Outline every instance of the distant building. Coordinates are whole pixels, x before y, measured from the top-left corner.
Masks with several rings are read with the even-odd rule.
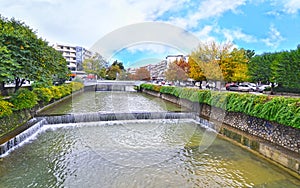
[[[91,58],[93,54],[94,53],[88,50],[83,47],[78,46],[74,46],[59,44],[54,44],[53,46],[57,51],[61,52],[63,56],[66,60],[68,64],[67,63],[68,68],[72,71],[83,71],[83,67],[82,64],[85,59],[90,58]]]
[[[165,74],[164,74],[168,67],[168,63],[167,60],[162,60],[162,61],[156,64],[151,66],[150,72],[151,80],[165,80]]]
[[[180,55],[168,55],[166,58],[166,60],[168,64],[168,65],[173,62],[175,61],[179,61],[182,60],[186,62],[188,61],[188,56]]]
[[[186,62],[188,62],[188,56],[180,55],[168,55],[165,59],[160,62],[159,62],[156,64],[150,64],[142,67],[145,68],[150,72],[151,81],[152,80],[165,80],[165,72],[168,68],[169,64],[175,61],[179,61],[182,60]],[[130,68],[126,70],[128,71],[127,72],[131,74],[135,74],[135,73],[138,68]],[[142,68],[141,66],[140,68]]]

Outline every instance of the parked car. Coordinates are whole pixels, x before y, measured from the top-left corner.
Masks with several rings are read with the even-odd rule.
[[[257,90],[258,92],[262,92],[266,89],[270,87],[270,85],[259,85],[258,87],[257,85]]]
[[[254,91],[258,90],[257,89],[257,84],[253,83],[248,83],[249,85],[253,90]]]
[[[239,85],[232,83],[226,86],[226,90],[231,91],[239,91]]]
[[[230,90],[230,86],[234,86],[233,87],[232,89],[236,88],[237,85],[236,84],[232,82],[233,83],[227,83],[225,86],[226,90]]]
[[[256,88],[253,88],[251,85],[247,84],[239,84],[238,86],[238,90],[244,92],[252,92],[256,90]]]

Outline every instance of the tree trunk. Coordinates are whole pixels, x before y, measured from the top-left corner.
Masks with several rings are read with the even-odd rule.
[[[16,93],[19,88],[22,87],[23,83],[24,85],[25,79],[23,79],[21,80],[20,78],[16,78],[15,81],[15,88],[14,93]]]
[[[0,84],[0,95],[5,96],[9,95],[8,94],[7,90],[5,90],[5,83],[3,80]]]
[[[271,90],[270,94],[273,95],[274,95],[274,84],[275,83],[271,82]]]
[[[202,89],[202,81],[198,81],[200,82],[199,87],[199,89]]]

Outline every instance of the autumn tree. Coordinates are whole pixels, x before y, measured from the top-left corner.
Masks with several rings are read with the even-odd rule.
[[[190,68],[189,71],[189,77],[195,80],[196,81],[200,82],[200,88],[202,88],[202,81],[205,81],[206,79],[205,75],[203,71],[200,66],[200,62],[197,62],[196,60],[197,58],[197,54],[194,52],[193,51],[189,57],[188,62]]]
[[[247,67],[248,59],[244,50],[240,49],[233,48],[233,43],[227,43],[219,44],[215,42],[211,42],[209,43],[200,43],[198,47],[191,53],[189,58],[190,72],[190,77],[198,81],[202,81],[206,79],[216,81],[224,81],[228,82],[233,81],[242,81],[243,79],[247,79]]]
[[[187,60],[186,62],[185,60],[181,58],[181,59],[175,61],[175,62],[177,65],[179,67],[188,75],[190,71],[190,66]]]
[[[186,72],[179,66],[178,65],[176,61],[175,61],[171,63],[170,63],[167,70],[165,72],[165,76],[168,81],[183,81],[187,80],[188,77]]]
[[[138,69],[137,69],[134,75],[133,76],[134,80],[150,80],[150,72],[147,68],[143,67],[142,67]]]
[[[240,49],[234,48],[232,51],[224,55],[220,61],[220,68],[221,68],[224,79],[227,82],[238,82],[247,81],[249,80],[248,71],[248,64],[249,60],[246,52],[244,49]]]

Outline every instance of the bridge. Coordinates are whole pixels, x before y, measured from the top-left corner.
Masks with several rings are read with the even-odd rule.
[[[94,91],[136,91],[134,88],[134,87],[139,86],[143,83],[145,83],[145,81],[132,81],[114,80],[98,80],[96,81],[87,81],[84,83],[85,87],[85,90]]]

